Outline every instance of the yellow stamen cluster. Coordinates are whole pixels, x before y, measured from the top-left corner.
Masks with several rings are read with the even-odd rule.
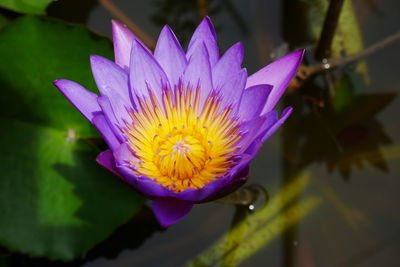
[[[238,132],[239,128],[237,121],[231,118],[232,109],[228,108],[221,108],[221,102],[216,95],[209,96],[201,109],[200,107],[200,94],[199,89],[185,89],[179,88],[174,90],[165,90],[161,105],[154,95],[139,102],[139,111],[130,113],[133,120],[133,124],[128,124],[125,133],[129,138],[129,143],[137,158],[131,161],[135,175],[144,175],[153,179],[164,186],[176,192],[180,192],[188,188],[200,188],[212,181],[225,174],[232,165],[232,155],[238,147],[234,146],[241,137]]]

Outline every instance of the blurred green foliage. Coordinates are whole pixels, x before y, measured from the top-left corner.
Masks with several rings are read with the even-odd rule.
[[[4,27],[8,22],[7,18],[6,18],[0,14],[0,29]]]
[[[55,0],[0,0],[0,7],[1,7],[15,11],[20,13],[31,14],[44,14],[47,6],[49,4]]]
[[[0,190],[0,243],[12,250],[35,256],[66,260],[73,259],[107,237],[113,230],[133,216],[142,206],[144,199],[108,172],[96,164],[95,158],[101,149],[90,140],[98,135],[91,125],[73,107],[52,84],[53,79],[66,78],[79,82],[88,88],[95,88],[90,71],[89,54],[97,54],[112,58],[112,47],[110,41],[92,33],[82,26],[69,25],[48,19],[29,16],[19,18],[0,31],[0,80],[2,96],[0,102],[0,121],[2,129],[0,136],[0,144],[2,151]]]

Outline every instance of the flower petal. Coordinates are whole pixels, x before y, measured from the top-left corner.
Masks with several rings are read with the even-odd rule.
[[[130,119],[129,115],[124,108],[122,104],[120,105],[115,105],[115,110],[107,96],[101,96],[99,97],[98,98],[98,102],[111,129],[120,142],[124,142],[125,140],[121,130],[125,127],[126,123],[127,120]],[[119,102],[115,102],[113,103],[117,103]]]
[[[248,133],[245,133],[243,138],[239,141],[240,147],[239,153],[243,153],[248,154],[253,158],[258,151],[263,145],[262,138],[265,134],[278,120],[278,112],[275,110],[273,110],[265,114],[258,118],[251,121],[246,121],[242,128],[247,128]]]
[[[244,90],[247,77],[247,73],[246,69],[242,69],[241,66],[243,58],[243,47],[241,43],[237,43],[227,50],[220,60],[217,63],[212,70],[213,87],[214,87],[216,91],[220,91],[222,95],[222,107],[235,103],[239,103]]]
[[[259,128],[263,126],[266,119],[266,115],[261,117],[257,117],[251,120],[245,121],[245,122],[241,124],[241,129],[243,137],[239,140],[237,144],[239,147],[238,153],[244,153],[247,149],[253,142],[259,134]]]
[[[99,131],[105,140],[109,147],[113,150],[119,147],[120,143],[116,136],[112,130],[108,122],[103,114],[98,114],[100,115],[96,115],[93,119],[93,123],[95,126]]]
[[[241,66],[243,59],[244,49],[243,51],[243,46],[241,43],[237,43],[228,49],[225,53],[213,68],[212,70],[213,82],[214,88],[217,90],[223,87],[223,85],[227,83],[227,81],[232,80],[237,74],[241,70]]]
[[[257,72],[252,75],[247,79],[246,88],[259,84],[269,84],[273,85],[273,89],[266,103],[262,113],[264,114],[272,110],[284,92],[289,83],[296,73],[299,66],[303,57],[305,50],[299,50],[283,57],[273,62]]]
[[[253,141],[244,152],[250,159],[253,159],[257,154],[262,147],[263,145],[262,141],[258,138],[254,140]]]
[[[168,80],[166,75],[162,68],[159,64],[154,58],[152,54],[147,51],[138,41],[134,41],[132,47],[132,53],[130,68],[130,84],[134,94],[139,97],[149,97],[149,90],[151,90],[155,95],[160,103],[163,89],[170,88]]]
[[[126,182],[143,194],[149,197],[168,197],[171,195],[171,191],[149,178],[145,176],[136,176],[133,171],[132,161],[138,160],[134,154],[130,147],[127,143],[123,143],[112,153],[115,159],[116,167],[121,174],[125,182]]]
[[[98,97],[98,102],[104,113],[110,120],[111,121],[116,123],[114,124],[120,128],[124,128],[125,127],[127,123],[131,123],[132,119],[129,114],[128,109],[130,109],[123,104],[125,103],[122,103],[120,98],[110,98],[106,96],[102,96]],[[116,120],[111,119],[114,117],[115,119]],[[111,116],[112,113],[114,116]]]
[[[107,150],[102,152],[97,156],[96,161],[99,164],[113,173],[118,176],[120,176],[120,174],[118,172],[118,171],[115,166],[115,162],[112,151],[109,149]]]
[[[113,151],[113,154],[116,161],[117,167],[120,165],[127,165],[131,161],[134,156],[131,150],[129,145],[126,143],[122,143],[117,149]]]
[[[125,165],[119,165],[117,167],[119,171],[124,177],[126,182],[130,184],[131,186],[144,195],[148,197],[168,197],[172,195],[172,191],[171,191],[159,184],[154,181],[148,177],[144,176],[137,176],[133,173],[132,169]]]
[[[290,115],[292,113],[293,109],[292,107],[287,107],[282,113],[281,118],[278,120],[266,130],[262,137],[262,142],[263,142],[271,136],[286,120]]]
[[[241,101],[239,106],[238,113],[239,118],[244,121],[251,120],[257,116],[260,116],[262,112],[269,95],[270,95],[272,89],[271,85],[262,84],[253,86],[244,90]]]
[[[112,23],[112,31],[114,50],[115,58],[115,62],[124,69],[127,70],[129,69],[130,61],[132,46],[133,41],[136,40],[142,44],[148,51],[148,48],[129,30],[127,26],[113,20]]]
[[[196,53],[197,46],[202,46],[203,42],[204,43],[209,56],[209,61],[212,67],[215,65],[219,58],[219,49],[217,43],[215,30],[213,25],[209,17],[205,17],[196,29],[190,41],[188,46],[188,50],[186,56],[188,60]]]
[[[199,203],[214,197],[219,194],[221,190],[225,190],[227,184],[231,184],[234,177],[238,178],[236,184],[243,183],[248,177],[236,177],[241,170],[235,167],[235,172],[230,172],[225,176],[210,183],[199,189],[189,188],[181,192],[177,193],[164,187],[148,177],[144,176],[136,176],[133,171],[131,162],[137,158],[127,143],[122,143],[113,153],[115,160],[116,168],[123,178],[123,180],[129,184],[138,191],[147,196],[153,198],[166,198],[170,197],[184,201],[194,203]]]
[[[121,68],[113,62],[105,58],[100,56],[92,55],[90,58],[92,72],[98,88],[101,94],[107,96],[111,100],[117,98],[126,105],[124,106],[128,107],[131,106],[128,83],[128,74]]]
[[[202,107],[206,99],[212,91],[213,89],[211,71],[207,50],[204,44],[200,46],[199,45],[197,50],[190,59],[187,67],[183,75],[183,79],[182,80],[184,85],[196,89],[199,85],[200,91],[200,107]]]
[[[152,202],[152,208],[156,218],[160,224],[160,225],[164,227],[168,227],[178,222],[189,213],[193,206],[193,204],[189,202],[184,201],[173,198],[155,198]]]
[[[180,77],[181,77],[188,63],[184,52],[175,35],[171,29],[166,25],[161,32],[154,52],[154,56],[162,67],[168,78],[172,87],[178,85]]]
[[[247,181],[249,177],[249,166],[246,164],[252,159],[246,159],[241,162],[238,166],[234,167],[233,172],[229,175],[226,178],[223,184],[219,185],[221,187],[219,188],[215,189],[213,194],[209,194],[207,198],[204,199],[200,202],[205,202],[212,201],[225,196],[233,192]],[[210,189],[215,186],[211,181],[209,188],[207,188],[210,192],[211,190]]]
[[[186,201],[196,203],[200,203],[210,201],[223,196],[242,184],[248,179],[248,172],[247,163],[251,160],[245,156],[239,164],[231,171],[224,176],[207,184],[203,188],[197,189],[190,188],[178,193],[174,193],[173,197]]]
[[[265,120],[262,126],[259,127],[259,130],[257,134],[257,138],[259,138],[263,136],[278,120],[278,112],[277,110],[273,110],[263,115],[264,118],[265,116]]]
[[[199,203],[207,201],[209,199],[213,199],[217,196],[226,191],[227,187],[231,188],[230,185],[234,184],[238,185],[243,183],[247,180],[248,176],[238,176],[244,166],[240,167],[240,166],[234,168],[234,171],[230,172],[225,176],[210,183],[199,189],[189,188],[181,192],[177,193],[164,187],[148,177],[142,176],[135,176],[129,164],[129,162],[134,156],[126,144],[122,144],[118,150],[113,152],[116,160],[116,166],[123,179],[138,191],[147,196],[153,198],[162,197],[160,198],[170,197],[193,203]],[[250,162],[246,155],[246,162]],[[232,181],[232,179],[236,179],[236,181]]]
[[[55,79],[54,84],[69,101],[80,111],[82,115],[86,117],[91,122],[96,113],[101,112],[101,109],[97,101],[98,95],[86,89],[82,86],[77,83],[67,80],[61,79],[56,81]]]
[[[232,109],[236,110],[241,101],[242,96],[245,90],[244,90],[247,78],[247,70],[244,68],[239,71],[236,75],[236,77],[232,77],[232,79],[228,80],[222,87],[220,91],[223,96],[221,100],[222,101],[221,106],[222,108],[228,105],[231,105]]]

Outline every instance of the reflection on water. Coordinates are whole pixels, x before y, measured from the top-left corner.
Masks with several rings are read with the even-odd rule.
[[[288,150],[286,154],[288,161],[298,170],[305,168],[314,162],[324,162],[330,172],[337,168],[344,178],[349,179],[352,168],[370,164],[383,171],[389,170],[380,148],[392,144],[392,140],[385,131],[383,126],[377,118],[384,108],[394,100],[396,94],[392,92],[380,93],[356,94],[353,82],[348,74],[341,73],[334,85],[335,94],[331,96],[327,95],[315,95],[314,92],[319,92],[325,89],[312,84],[305,84],[306,90],[302,93],[295,95],[290,95],[287,99],[289,104],[298,107],[297,111],[287,125],[284,136],[287,143]]]
[[[56,263],[61,266],[264,266],[396,266],[400,260],[400,218],[397,208],[400,203],[399,159],[400,155],[399,102],[397,95],[400,89],[398,66],[400,59],[400,45],[395,44],[372,55],[360,64],[338,68],[292,85],[285,98],[285,105],[292,105],[296,110],[281,131],[267,142],[252,166],[250,183],[262,185],[262,190],[253,186],[239,192],[224,201],[246,206],[212,203],[197,206],[185,220],[168,229],[160,229],[149,209],[145,209],[137,216],[122,226],[110,237],[80,259],[69,263]],[[195,1],[171,0],[134,1],[114,0],[115,4],[126,10],[130,17],[147,32],[155,35],[161,24],[169,23],[183,41],[187,40],[203,12],[212,15],[224,45],[229,40],[244,40],[249,70],[258,69],[260,62],[267,63],[266,53],[273,46],[275,55],[300,47],[308,48],[305,64],[316,64],[314,50],[321,28],[328,0],[314,0],[256,1],[222,0]],[[354,53],[398,31],[400,23],[398,15],[400,4],[398,0],[378,1],[359,1],[346,2],[345,11],[347,15],[340,20],[338,38],[333,44],[332,56],[338,57]],[[91,28],[109,35],[109,15],[102,8],[91,1],[78,17],[67,19],[84,22],[85,12],[91,11],[89,20]],[[0,266],[3,262],[11,266],[54,266],[54,262],[31,259],[25,256],[0,252]],[[64,18],[66,14],[72,14],[65,1],[60,1],[49,9],[50,14]],[[252,205],[264,194],[265,205]],[[275,29],[268,26],[271,21],[278,25]]]
[[[310,179],[307,173],[296,178],[283,188],[276,195],[268,204],[248,215],[239,222],[235,223],[231,228],[228,233],[211,246],[202,252],[194,259],[187,264],[189,266],[233,266],[238,265],[256,253],[261,249],[267,247],[273,240],[281,235],[287,229],[297,223],[320,204],[322,198],[315,196],[310,196],[298,202],[293,203],[293,199],[297,198],[306,188],[309,184]]]

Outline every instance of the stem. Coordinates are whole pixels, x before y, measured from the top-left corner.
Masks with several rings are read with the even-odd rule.
[[[295,89],[300,87],[305,81],[314,76],[321,73],[334,70],[334,69],[341,68],[361,60],[391,45],[395,43],[400,41],[400,31],[368,47],[357,53],[342,58],[332,59],[324,59],[321,63],[309,66],[301,65],[298,70],[295,81],[291,83],[291,89]]]
[[[328,10],[325,19],[320,38],[316,51],[316,56],[315,54],[316,59],[321,60],[325,58],[328,58],[330,54],[331,46],[335,33],[338,22],[342,8],[344,0],[331,0],[329,4]]]
[[[128,26],[132,31],[146,46],[152,50],[155,48],[155,43],[152,38],[148,35],[138,26],[120,9],[110,0],[98,0],[99,3],[115,17],[122,22]]]
[[[335,59],[328,61],[330,65],[330,68],[336,68],[348,65],[355,62],[365,58],[366,57],[377,52],[390,45],[396,43],[394,42],[400,41],[400,31],[388,37],[383,40],[372,45],[365,49],[364,49],[358,53],[342,58]]]

